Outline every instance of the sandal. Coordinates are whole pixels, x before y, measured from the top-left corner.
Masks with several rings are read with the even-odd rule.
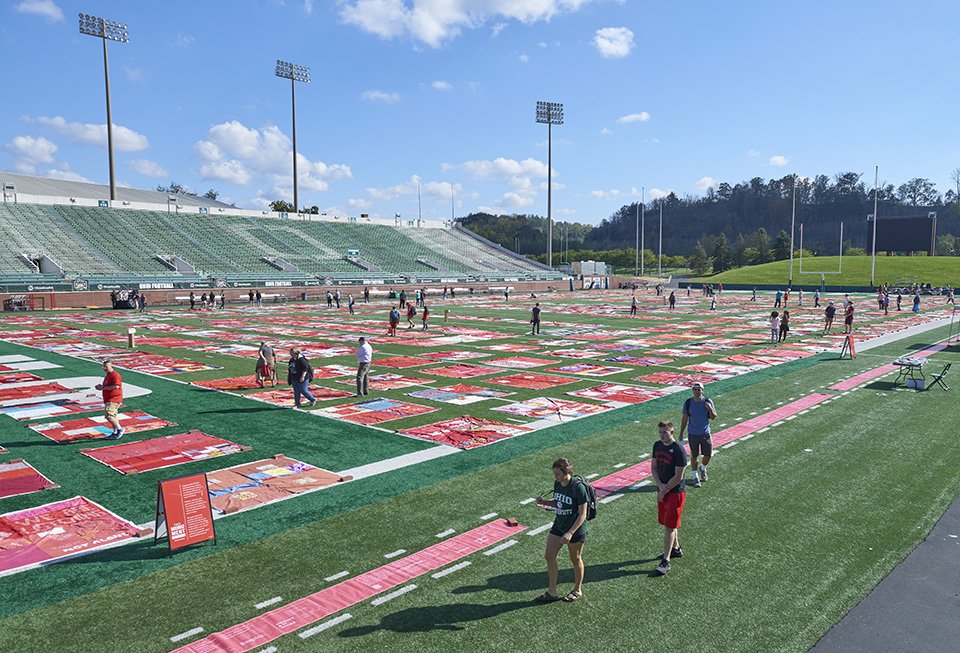
[[[568,602],[573,602],[579,599],[583,596],[582,591],[576,590],[578,591],[572,591],[563,598],[563,601]]]
[[[540,603],[550,603],[562,600],[558,595],[553,595],[548,592],[545,592],[535,598],[534,601]]]

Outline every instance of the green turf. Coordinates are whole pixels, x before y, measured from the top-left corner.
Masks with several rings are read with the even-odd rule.
[[[586,599],[572,606],[533,607],[528,601],[545,583],[541,554],[545,536],[519,536],[520,544],[494,556],[471,555],[472,566],[442,579],[418,578],[416,591],[381,607],[350,607],[353,620],[304,642],[292,635],[275,643],[283,650],[340,650],[403,646],[423,650],[527,648],[559,634],[582,649],[639,650],[672,627],[680,632],[679,649],[696,648],[698,633],[690,632],[687,607],[695,604],[712,626],[709,643],[716,650],[805,650],[922,538],[959,488],[947,473],[959,463],[948,450],[950,419],[942,392],[898,392],[881,380],[717,455],[711,482],[691,495],[682,538],[687,554],[665,580],[648,577],[660,540],[651,496],[641,491],[602,507],[588,545]],[[150,541],[1,580],[0,650],[170,650],[169,636],[201,624],[208,634],[256,615],[253,604],[278,595],[289,601],[328,585],[322,578],[345,568],[355,575],[384,564],[383,553],[402,547],[412,552],[437,542],[433,533],[474,528],[488,511],[517,516],[532,527],[548,521],[543,514],[517,502],[549,487],[549,463],[561,454],[572,458],[581,473],[610,474],[617,463],[632,463],[652,445],[656,420],[677,417],[682,396],[667,397],[338,487],[218,521],[218,546],[200,546],[171,557]],[[430,446],[391,434],[302,414],[125,371],[126,380],[155,390],[134,407],[213,434],[254,443],[254,451],[217,460],[217,468],[282,452],[334,470]],[[3,501],[4,511],[83,493],[137,521],[151,518],[156,479],[215,466],[198,463],[126,478],[71,451],[86,445],[54,445],[6,418],[0,444],[11,445],[65,488]],[[724,422],[784,402],[946,335],[943,328],[841,362],[828,353],[709,385]],[[66,365],[50,377],[97,373],[98,365],[29,349],[28,354]],[[250,373],[250,363],[230,356],[210,357],[225,369],[176,378],[216,378]],[[556,616],[527,610],[572,609],[586,625],[570,632],[556,623]],[[596,322],[619,328],[658,321],[570,315],[563,320]],[[917,442],[900,434],[908,422],[935,456],[920,460],[911,455]],[[420,353],[424,349],[391,342],[379,346],[379,356]],[[462,314],[523,317],[526,308],[493,312],[482,307],[456,310]],[[429,423],[463,411],[448,408],[400,423]],[[522,323],[496,326],[523,342]],[[606,383],[608,377],[559,387],[560,391]],[[185,358],[208,360],[196,351],[174,350]],[[0,344],[0,355],[25,350]],[[954,351],[936,355],[936,361],[958,358]],[[522,391],[515,398],[543,395],[543,391]],[[503,419],[488,408],[475,414]],[[403,399],[407,389],[382,394]],[[348,357],[313,362],[350,363]],[[176,321],[200,324],[189,315]],[[417,376],[417,368],[396,372]]]
[[[877,255],[876,260],[874,278],[877,284],[907,285],[913,283],[929,283],[936,287],[950,284],[955,287],[960,283],[960,257],[939,256],[935,257],[918,256],[912,257],[895,256],[891,257]],[[844,256],[842,260],[842,274],[829,274],[841,270],[840,257],[806,257],[802,260],[804,274],[800,275],[800,258],[794,258],[794,286],[820,286],[820,272],[825,272],[826,283],[831,286],[871,286],[871,256]],[[765,264],[733,269],[715,275],[694,279],[709,283],[740,284],[786,284],[790,278],[790,260],[784,260]]]

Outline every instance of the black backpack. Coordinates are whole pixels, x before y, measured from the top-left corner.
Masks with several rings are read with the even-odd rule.
[[[595,489],[592,485],[579,475],[575,475],[572,479],[584,485],[587,493],[587,521],[592,520],[596,518],[597,514],[597,497]]]
[[[309,361],[305,361],[307,369],[306,380],[309,382],[313,382],[314,378],[314,371]]]

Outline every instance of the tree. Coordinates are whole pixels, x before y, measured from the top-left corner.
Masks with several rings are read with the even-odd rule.
[[[169,186],[158,185],[156,189],[159,192],[163,192],[172,194],[189,195],[195,196],[195,193],[190,192],[186,187],[179,183],[172,180]]]
[[[721,233],[716,242],[712,255],[713,265],[713,269],[715,273],[723,272],[729,268],[729,248],[727,238],[725,234]]]
[[[955,198],[960,198],[960,166],[952,171],[951,175],[951,179],[956,185],[956,189]]]
[[[758,264],[770,262],[771,258],[769,249],[770,241],[767,231],[761,226],[750,238],[749,243],[750,247],[756,251],[756,257],[752,262]]]
[[[692,257],[689,259],[688,264],[691,270],[697,275],[702,275],[710,271],[711,266],[706,251],[700,241],[697,241]]]
[[[739,268],[748,264],[745,253],[748,248],[747,242],[742,233],[740,233],[732,248],[731,252],[730,261],[733,266]]]
[[[914,178],[898,187],[897,192],[897,197],[902,203],[914,206],[931,206],[939,203],[940,197],[939,193],[935,189],[935,185],[927,179],[921,178]]]
[[[219,192],[213,189],[209,189],[203,196],[204,198],[212,200],[217,200],[218,196],[219,196]]]
[[[958,254],[957,245],[957,239],[953,234],[947,233],[937,237],[936,250],[936,254],[940,256],[952,256]]]
[[[790,247],[791,246],[790,237],[785,230],[781,230],[776,239],[773,252],[774,260],[785,260],[790,258]]]
[[[273,211],[277,212],[281,212],[294,213],[295,211],[293,205],[283,200],[278,199],[271,202],[269,205]]]

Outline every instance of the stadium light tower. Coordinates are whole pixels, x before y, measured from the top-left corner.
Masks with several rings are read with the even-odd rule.
[[[875,276],[876,246],[877,219],[878,215],[878,172],[879,168],[878,164],[875,168],[874,208],[872,231],[872,240],[870,284],[872,288],[876,289]]]
[[[110,199],[116,201],[116,191],[113,146],[112,119],[108,65],[107,40],[122,43],[128,43],[128,25],[102,18],[80,13],[79,18],[79,29],[80,33],[97,37],[102,39],[106,97],[107,130],[108,146]]]
[[[280,60],[277,60],[275,76],[291,80],[292,116],[293,173],[293,187],[294,211],[299,213],[298,190],[297,161],[296,134],[296,120],[295,87],[296,82],[310,83],[310,71],[308,67],[303,66]]]
[[[563,103],[536,101],[536,123],[548,124],[548,185],[547,238],[547,265],[552,268],[552,125],[563,125]]]

